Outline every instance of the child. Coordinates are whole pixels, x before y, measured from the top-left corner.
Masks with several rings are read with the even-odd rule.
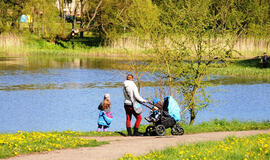
[[[98,108],[100,111],[98,119],[98,127],[97,131],[100,132],[102,129],[103,126],[103,130],[105,133],[108,129],[112,121],[113,117],[110,111],[111,107],[110,99],[110,95],[109,94],[105,94],[104,97],[104,99],[98,107]]]
[[[152,108],[150,116],[145,118],[148,122],[153,122],[151,121],[156,122],[159,120],[160,113],[161,115],[160,111],[162,108],[162,102],[157,98],[153,98],[153,104],[156,105]]]
[[[104,98],[102,102],[99,104],[98,108],[99,110],[103,110],[103,104],[106,99],[108,99],[110,102],[110,95],[111,94],[108,93],[104,94]],[[111,107],[111,106],[110,105],[110,107]]]

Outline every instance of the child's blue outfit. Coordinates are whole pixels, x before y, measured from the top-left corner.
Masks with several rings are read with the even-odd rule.
[[[102,131],[101,130],[103,126],[104,131],[108,131],[107,130],[109,127],[113,119],[113,117],[110,111],[108,110],[107,112],[102,110],[101,110],[99,114],[98,121],[98,131]]]
[[[98,121],[98,125],[106,126],[109,127],[112,121],[113,117],[111,113],[111,112],[106,113],[105,111],[100,111]]]

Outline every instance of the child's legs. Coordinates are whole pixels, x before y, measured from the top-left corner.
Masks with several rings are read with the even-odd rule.
[[[159,112],[158,111],[154,111],[153,113],[153,117],[156,119],[158,119],[159,115]]]
[[[108,126],[104,126],[103,129],[104,132],[107,132],[109,127]]]
[[[102,128],[102,125],[98,125],[98,127],[97,131],[100,132]]]

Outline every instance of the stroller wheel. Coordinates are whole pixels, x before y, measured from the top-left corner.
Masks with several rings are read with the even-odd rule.
[[[145,135],[148,136],[154,136],[155,134],[155,127],[153,126],[148,126],[146,129]]]
[[[178,125],[174,126],[176,127],[172,127],[171,132],[172,135],[183,135],[184,133],[184,129]]]
[[[166,132],[166,129],[164,125],[160,124],[161,125],[157,125],[155,128],[156,134],[159,136],[164,136]]]

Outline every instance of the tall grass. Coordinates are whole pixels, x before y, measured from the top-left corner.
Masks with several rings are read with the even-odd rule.
[[[250,38],[241,38],[234,44],[233,53],[233,57],[243,57],[247,58],[259,56],[263,55],[263,52],[269,52],[270,50],[270,41],[266,39],[261,39],[249,37]],[[123,38],[119,38],[111,42],[109,45],[112,48],[121,48],[142,50],[146,48],[151,49],[151,46],[148,41],[144,40],[139,39],[141,38],[135,37],[125,37]],[[211,45],[220,45],[224,45],[225,41],[221,38],[216,38],[211,41]],[[170,44],[169,40],[166,41],[167,45],[171,45]]]
[[[0,34],[0,48],[7,49],[13,47],[18,48],[22,47],[23,44],[22,39],[21,37],[15,34],[9,33],[5,34]]]
[[[17,53],[21,51],[23,46],[23,42],[22,37],[12,33],[7,33],[5,34],[0,34],[0,56],[3,53],[12,53],[14,55],[18,55]],[[22,55],[21,53],[20,55]]]
[[[51,43],[35,35],[27,33],[24,33],[20,35],[11,33],[8,33],[0,35],[0,51],[8,53],[38,53],[45,54],[43,53],[52,54],[85,54],[98,56],[111,55],[122,55],[126,53],[126,50],[134,51],[138,52],[138,56],[143,53],[147,50],[151,50],[151,46],[148,41],[140,39],[137,37],[126,36],[112,41],[106,45],[102,45],[100,39],[93,37],[87,37],[83,39],[73,39],[69,42],[62,42],[60,45]],[[262,55],[263,52],[269,52],[270,47],[269,40],[264,39],[250,38],[240,38],[233,47],[236,52],[232,53],[234,57],[253,57],[257,56]],[[218,41],[221,45],[223,40],[219,38]],[[212,43],[217,43],[214,39]]]
[[[270,46],[270,41],[265,39],[249,38],[240,38],[236,43],[234,47],[235,50],[243,54],[243,56],[248,57],[262,56],[262,52],[269,52]]]

